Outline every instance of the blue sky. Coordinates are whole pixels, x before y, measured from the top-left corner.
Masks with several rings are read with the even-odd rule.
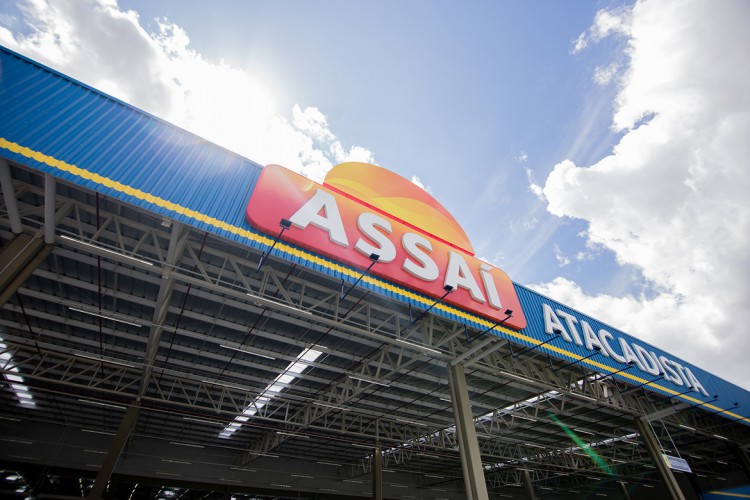
[[[564,4],[559,2],[527,3],[477,2],[468,7],[455,2],[403,2],[395,9],[393,3],[335,2],[253,3],[231,2],[209,14],[199,5],[185,9],[184,2],[121,1],[120,6],[137,11],[146,27],[154,25],[147,20],[166,17],[186,30],[192,45],[206,57],[261,75],[278,93],[281,108],[316,106],[326,115],[329,124],[343,144],[358,144],[370,150],[379,164],[409,177],[416,175],[465,227],[480,254],[499,263],[518,281],[525,284],[554,278],[558,268],[550,238],[567,251],[580,251],[581,240],[574,235],[586,225],[544,216],[543,203],[529,191],[526,167],[542,180],[555,164],[574,152],[576,161],[591,162],[612,146],[609,130],[611,90],[597,88],[592,79],[593,68],[610,57],[606,46],[578,56],[570,53],[577,36],[588,28],[600,5],[593,3]],[[637,284],[611,275],[612,258],[605,255],[588,265],[610,267],[609,272],[580,272],[572,267],[564,271],[580,280],[592,291],[632,291]],[[593,104],[601,121],[595,137],[580,150],[570,151],[581,122],[587,120]],[[533,226],[545,234],[529,254],[529,226]]]
[[[421,183],[454,215],[470,237],[478,255],[504,269],[516,281],[536,289],[750,389],[744,354],[750,346],[743,329],[750,316],[744,304],[750,294],[747,248],[750,238],[749,173],[750,101],[749,58],[741,48],[750,46],[750,36],[739,20],[749,18],[750,6],[741,0],[689,5],[672,1],[584,2],[537,1],[283,2],[221,1],[211,2],[116,0],[26,0],[0,5],[0,43],[264,164],[277,162],[318,180],[333,165],[347,159],[371,161]]]

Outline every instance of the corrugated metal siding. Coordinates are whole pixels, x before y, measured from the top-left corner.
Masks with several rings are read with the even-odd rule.
[[[267,248],[244,219],[244,211],[262,169],[260,165],[235,154],[4,48],[0,47],[0,138],[30,151],[6,144],[0,146],[2,156],[49,173],[73,183],[172,218],[214,234],[258,248]],[[532,346],[547,340],[540,305],[545,303],[587,320],[595,330],[605,328],[616,335],[632,340],[630,336],[521,286],[515,285],[529,325],[521,333],[499,329],[492,332],[521,346]],[[735,401],[741,403],[738,412],[748,417],[750,393],[700,369],[678,360],[690,368],[709,393],[721,395],[717,406],[728,409]],[[280,257],[348,282],[354,282],[360,271],[325,259],[325,266],[315,262],[316,255],[289,245],[279,245],[273,252]],[[381,280],[366,278],[359,285],[422,309],[435,300],[390,285]],[[548,345],[567,351],[570,356],[543,345],[538,349],[558,359],[570,361],[591,354],[585,349],[557,338]],[[489,322],[439,305],[432,312],[479,330],[487,328]],[[615,370],[622,368],[614,360],[599,355],[591,358]],[[79,173],[59,169],[57,160],[84,170]],[[655,377],[634,368],[627,372],[648,381]],[[153,203],[143,193],[162,199]],[[179,205],[171,210],[164,202]],[[230,226],[231,231],[220,227],[222,222]],[[97,175],[115,182],[102,182]],[[128,188],[142,191],[133,195]],[[653,347],[658,354],[669,355]],[[633,379],[617,376],[632,383]],[[207,223],[203,216],[214,219]]]

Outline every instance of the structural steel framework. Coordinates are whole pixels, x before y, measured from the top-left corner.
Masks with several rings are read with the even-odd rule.
[[[260,252],[4,161],[3,205],[0,209],[1,257],[0,369],[4,375],[0,413],[0,457],[4,470],[35,478],[37,491],[49,486],[35,466],[67,468],[66,475],[80,477],[81,493],[117,496],[117,486],[136,496],[139,481],[160,485],[150,498],[187,490],[296,498],[302,494],[346,498],[370,495],[374,469],[382,464],[384,497],[467,498],[448,375],[458,365],[464,370],[481,466],[490,498],[522,497],[577,498],[585,491],[616,497],[637,491],[639,497],[663,498],[666,490],[642,434],[649,429],[663,452],[690,460],[692,488],[708,489],[746,480],[749,428],[701,408],[648,392],[576,364],[559,369],[564,364],[533,350],[522,354],[504,339],[489,334],[470,342],[479,333],[459,323],[428,314],[414,321],[423,312],[357,287],[342,298],[342,284],[325,275],[271,256],[258,271]],[[316,352],[315,360],[300,362],[300,354]],[[44,447],[53,444],[60,453],[45,454]],[[114,477],[123,485],[106,485]]]

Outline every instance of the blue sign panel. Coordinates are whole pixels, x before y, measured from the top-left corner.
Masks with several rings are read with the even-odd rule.
[[[529,345],[540,345],[539,350],[547,353],[552,357],[581,365],[643,389],[657,392],[746,424],[750,424],[750,393],[681,359],[595,319],[522,286],[516,285],[519,298],[527,320],[527,327],[519,333],[525,336]]]
[[[679,457],[676,457],[665,454],[661,454],[663,458],[666,463],[671,469],[683,472],[689,473],[693,472],[692,471],[687,461]]]

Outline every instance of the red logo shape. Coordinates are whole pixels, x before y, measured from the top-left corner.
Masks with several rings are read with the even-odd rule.
[[[371,264],[370,256],[373,252],[381,257],[370,273],[386,280],[435,298],[443,296],[445,284],[452,286],[454,291],[445,298],[446,303],[497,322],[506,318],[505,310],[510,309],[514,314],[502,324],[515,329],[525,328],[526,321],[512,282],[505,272],[474,257],[470,242],[454,218],[430,195],[406,179],[380,167],[361,163],[344,163],[331,169],[323,186],[278,165],[269,165],[262,172],[246,210],[246,218],[253,227],[267,234],[276,236],[281,219],[291,220],[292,225],[283,235],[284,240],[355,267],[366,268]]]

